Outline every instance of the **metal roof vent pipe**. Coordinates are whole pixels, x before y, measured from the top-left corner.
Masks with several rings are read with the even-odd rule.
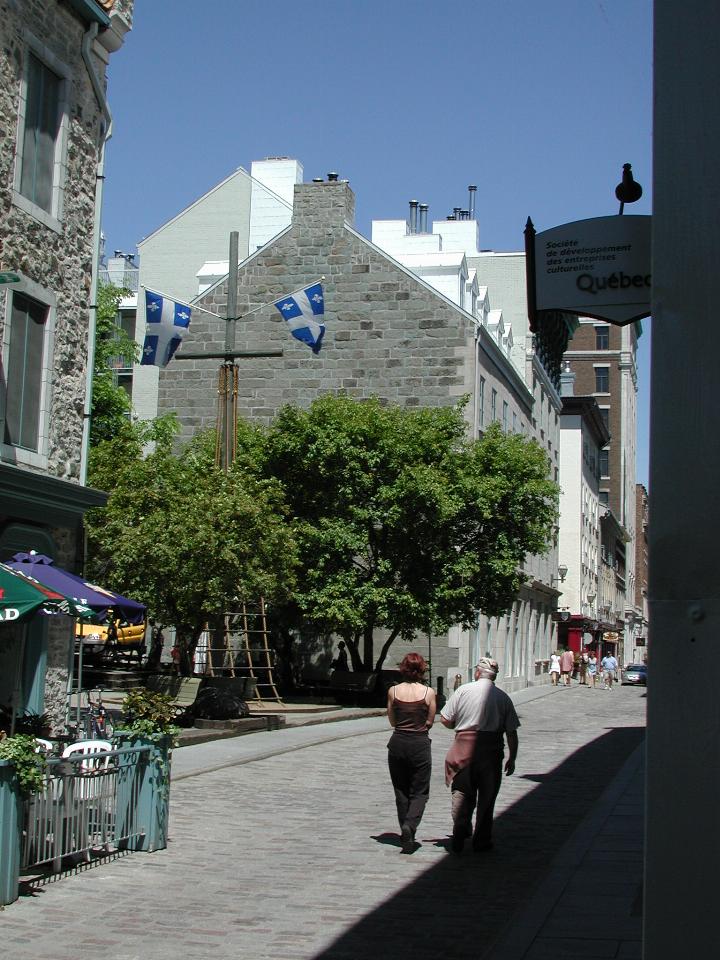
[[[420,215],[420,219],[419,232],[424,234],[428,232],[427,219],[428,221],[428,204],[422,202],[419,207]]]
[[[337,182],[339,177],[339,176],[337,172],[330,172],[327,174],[327,178],[328,182]]]
[[[477,185],[468,185],[469,197],[469,219],[474,221],[475,217],[475,208]]]
[[[312,180],[313,183],[322,183],[324,182],[322,178],[318,177],[314,178]]]
[[[417,233],[418,200],[411,200],[409,203],[409,210],[408,233],[411,235]]]
[[[461,209],[460,207],[456,207],[454,208],[453,209],[454,219],[458,221],[461,220]]]

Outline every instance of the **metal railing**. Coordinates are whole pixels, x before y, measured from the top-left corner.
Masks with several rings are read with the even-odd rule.
[[[100,267],[98,275],[102,283],[115,285],[136,294],[139,288],[139,268],[135,267],[130,267],[120,270],[113,269],[109,271],[107,267]]]
[[[22,812],[22,844],[20,866],[22,873],[37,870],[60,872],[69,858],[90,860],[92,854],[109,854],[125,848],[137,848],[148,831],[150,825],[143,822],[148,813],[141,803],[141,791],[150,758],[151,748],[145,745],[59,759],[48,759],[45,786],[42,792],[24,800]]]

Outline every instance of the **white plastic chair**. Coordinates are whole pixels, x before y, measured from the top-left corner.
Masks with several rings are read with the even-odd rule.
[[[53,745],[50,741],[36,736],[35,741],[37,745],[35,751],[36,753],[40,753],[51,754],[53,750]]]
[[[72,809],[71,819],[74,842],[83,846],[83,856],[86,861],[90,861],[90,848],[103,847],[109,852],[110,846],[107,837],[110,825],[112,802],[103,783],[105,779],[101,774],[110,767],[110,757],[106,755],[113,750],[112,742],[104,740],[84,740],[71,744],[65,748],[62,754],[62,759],[71,759],[80,756],[84,758],[77,766],[78,774],[71,779],[70,808],[66,805],[66,809]]]
[[[62,757],[63,759],[80,754],[82,755],[99,754],[110,752],[113,748],[110,741],[96,739],[88,740],[78,741],[69,745],[63,750]],[[107,757],[105,764],[107,767]]]
[[[84,740],[71,744],[64,749],[62,755],[63,759],[83,756],[88,758],[78,765],[79,775],[76,782],[75,795],[77,799],[84,800],[93,799],[99,795],[99,783],[90,776],[108,768],[110,761],[110,757],[101,755],[111,752],[113,747],[110,741],[102,740]]]

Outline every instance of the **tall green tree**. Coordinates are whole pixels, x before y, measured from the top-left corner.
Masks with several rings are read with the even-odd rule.
[[[123,449],[127,455],[133,451],[125,438],[106,443],[96,452],[94,478],[111,480],[102,485],[111,492],[107,505],[88,514],[89,551],[93,576],[147,604],[149,614],[161,623],[174,625],[184,673],[188,673],[197,642],[204,627],[243,602],[254,603],[261,595],[270,601],[286,599],[293,587],[296,552],[279,483],[256,476],[243,458],[226,474],[214,464],[212,443],[205,437],[200,437],[176,455],[172,449],[172,430],[155,436],[156,446],[150,455],[115,458],[112,451]]]
[[[548,459],[537,443],[517,435],[506,435],[494,424],[480,441],[468,441],[462,408],[411,409],[329,395],[315,401],[308,410],[285,407],[267,433],[265,471],[283,482],[294,523],[300,553],[299,586],[287,611],[290,620],[300,617],[345,638],[356,670],[380,669],[395,638],[411,639],[418,631],[442,632],[455,623],[473,625],[479,611],[496,616],[509,610],[523,579],[520,569],[527,555],[547,550],[557,516],[558,489],[548,478]],[[374,656],[374,633],[381,628],[389,632],[376,660]]]
[[[99,283],[97,294],[97,318],[90,435],[90,442],[92,446],[126,432],[130,423],[131,403],[128,393],[117,384],[115,371],[120,367],[130,367],[138,359],[138,345],[117,323],[118,308],[121,300],[127,291],[112,284]]]

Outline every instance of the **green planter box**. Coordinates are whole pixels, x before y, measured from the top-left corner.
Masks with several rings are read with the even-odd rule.
[[[12,903],[18,898],[18,891],[21,851],[22,806],[14,766],[8,761],[0,759],[0,905]]]
[[[121,831],[132,816],[133,807],[137,807],[137,821],[141,829],[140,835],[130,839],[126,848],[133,850],[153,851],[166,848],[167,842],[169,813],[171,737],[165,736],[158,739],[152,739],[121,732],[115,737],[119,747],[148,747],[139,757],[137,763],[122,770],[118,783],[117,811],[118,823]]]

